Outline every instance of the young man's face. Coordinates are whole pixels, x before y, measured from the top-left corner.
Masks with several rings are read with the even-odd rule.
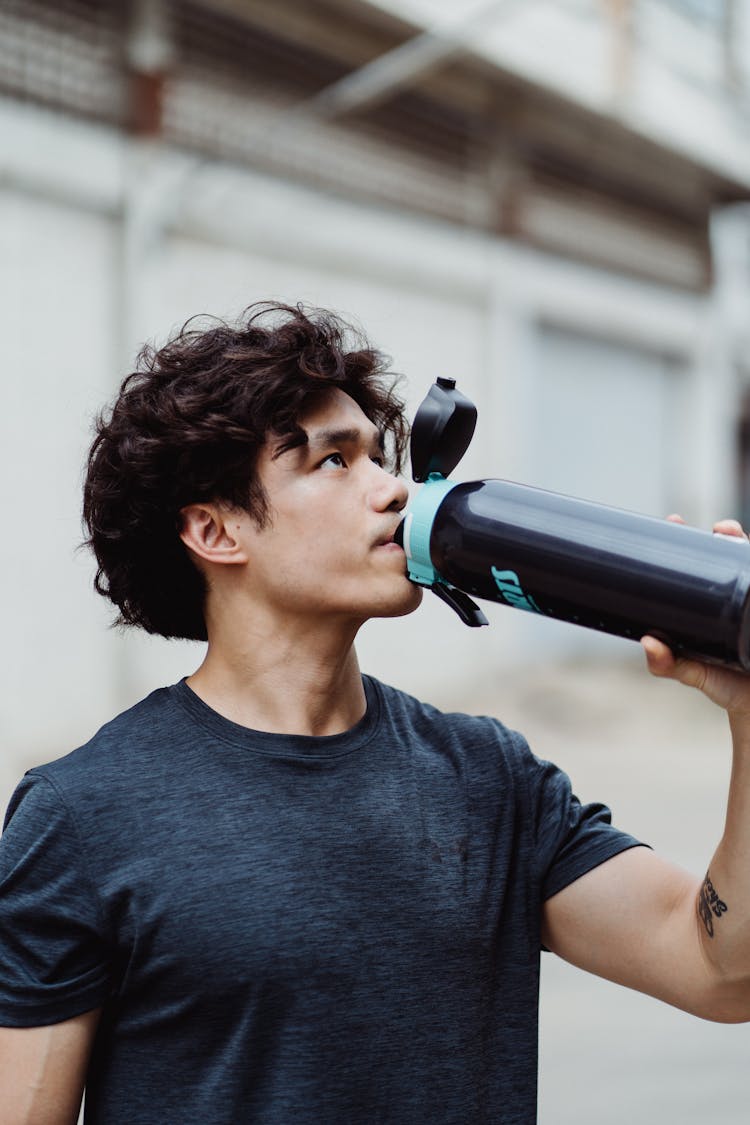
[[[249,553],[248,582],[253,592],[286,614],[338,616],[357,623],[374,616],[397,616],[413,611],[421,601],[421,590],[407,579],[405,553],[392,540],[408,496],[406,485],[384,469],[379,432],[353,399],[339,390],[331,390],[300,421],[309,439],[306,444],[280,452],[284,441],[271,439],[261,452],[257,469],[268,498],[269,520],[261,529],[248,518],[242,529]]]

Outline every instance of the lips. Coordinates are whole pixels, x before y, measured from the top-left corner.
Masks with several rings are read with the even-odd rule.
[[[399,546],[395,540],[396,528],[388,534],[377,539],[373,545],[376,547],[395,547]]]

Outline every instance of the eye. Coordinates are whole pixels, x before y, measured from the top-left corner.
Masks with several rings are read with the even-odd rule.
[[[319,468],[323,468],[329,466],[336,468],[347,468],[346,462],[342,454],[338,452],[334,452],[325,457],[319,464]]]

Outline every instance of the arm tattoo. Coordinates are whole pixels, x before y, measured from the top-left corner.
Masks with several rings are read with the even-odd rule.
[[[718,919],[728,911],[728,906],[718,895],[711,881],[709,871],[707,873],[699,894],[698,907],[698,913],[709,937],[714,938],[714,917]]]

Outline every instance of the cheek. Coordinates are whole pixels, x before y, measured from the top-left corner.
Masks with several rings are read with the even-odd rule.
[[[326,480],[324,473],[319,477],[310,477],[298,483],[292,497],[291,488],[277,508],[277,526],[279,531],[285,534],[292,534],[310,539],[327,528],[330,534],[341,535],[352,525],[360,508],[341,487],[340,482]]]

